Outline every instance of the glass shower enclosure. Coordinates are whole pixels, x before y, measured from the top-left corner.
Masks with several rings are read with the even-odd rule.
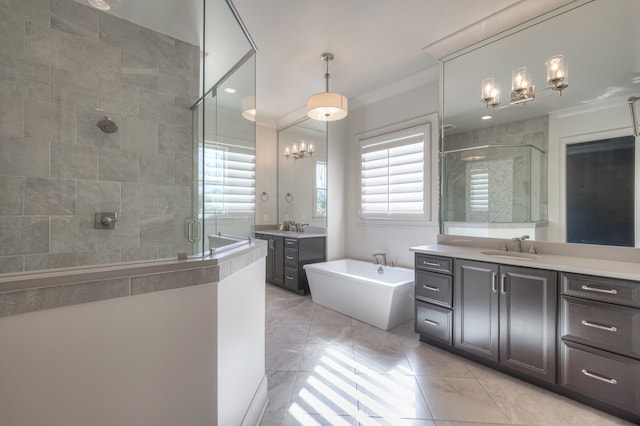
[[[544,191],[544,151],[533,145],[486,145],[443,152],[442,166],[443,188],[444,195],[443,218],[445,234],[494,237],[498,238],[523,234],[535,235],[537,226],[544,220],[545,214],[542,210]]]
[[[253,237],[255,228],[255,169],[256,165],[255,134],[255,55],[250,51],[236,67],[205,94],[193,107],[194,125],[194,150],[197,154],[194,159],[194,196],[194,219],[188,224],[188,234],[194,245],[193,252],[217,252],[239,245]]]

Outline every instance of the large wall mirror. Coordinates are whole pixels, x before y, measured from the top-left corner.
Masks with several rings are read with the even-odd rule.
[[[307,225],[314,228],[326,228],[327,214],[327,126],[326,122],[306,119],[278,131],[278,215],[279,223],[290,222]]]
[[[536,240],[640,247],[640,147],[634,133],[629,98],[640,94],[640,2],[633,0],[585,0],[572,3],[555,12],[445,58],[442,67],[442,103],[441,232],[447,234],[508,238],[526,234]],[[556,91],[547,80],[547,62],[556,55],[563,55],[568,67],[565,89]],[[491,77],[499,90],[499,101],[485,95]],[[516,86],[527,80],[532,88],[512,92],[512,80]],[[518,79],[518,67],[527,67],[528,77]]]

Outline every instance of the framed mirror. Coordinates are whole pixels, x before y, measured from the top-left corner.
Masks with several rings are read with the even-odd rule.
[[[535,240],[613,245],[640,246],[640,205],[638,191],[640,184],[640,150],[633,129],[628,99],[640,95],[640,40],[637,35],[640,23],[640,4],[633,0],[576,2],[498,36],[445,58],[442,65],[442,103],[441,233],[507,238],[528,234]],[[568,65],[564,88],[553,87],[554,81],[547,76],[551,59],[560,54]],[[499,99],[486,97],[486,78],[493,78]],[[528,80],[530,98],[519,98],[517,83]],[[517,69],[527,67],[526,77],[517,79]],[[577,212],[592,212],[575,230],[577,222],[584,219]],[[625,207],[626,213],[615,218],[612,211]],[[604,236],[594,236],[593,228],[605,229]]]
[[[298,224],[305,224],[314,228],[326,228],[327,214],[327,131],[326,122],[306,119],[278,131],[278,214],[279,224],[286,222],[294,222]]]

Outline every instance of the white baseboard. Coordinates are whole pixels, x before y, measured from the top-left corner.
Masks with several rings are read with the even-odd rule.
[[[259,425],[268,403],[268,385],[267,376],[265,375],[262,380],[256,391],[249,407],[242,422],[242,426],[255,426]]]

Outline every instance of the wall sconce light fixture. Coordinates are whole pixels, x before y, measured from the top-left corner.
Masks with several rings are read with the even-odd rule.
[[[487,78],[482,81],[481,94],[481,101],[484,102],[487,108],[491,107],[495,110],[519,104],[525,104],[536,99],[536,91],[526,67],[518,67],[512,71],[510,102],[508,105],[500,106],[500,90],[496,83],[494,78]],[[540,91],[551,90],[557,92],[558,96],[562,96],[562,91],[568,87],[568,65],[563,55],[556,55],[549,58],[546,62],[547,75],[546,80],[548,86]]]
[[[312,156],[315,151],[313,144],[309,144],[308,147],[304,140],[300,140],[300,145],[294,143],[291,148],[285,147],[284,155],[286,159],[293,158],[294,160],[301,159]]]
[[[325,76],[326,84],[326,92],[318,93],[309,97],[307,103],[307,115],[312,119],[320,121],[336,121],[346,117],[348,113],[348,101],[347,97],[338,93],[329,92],[329,61],[334,60],[334,54],[326,52],[321,55],[321,59],[326,63],[326,72]]]

